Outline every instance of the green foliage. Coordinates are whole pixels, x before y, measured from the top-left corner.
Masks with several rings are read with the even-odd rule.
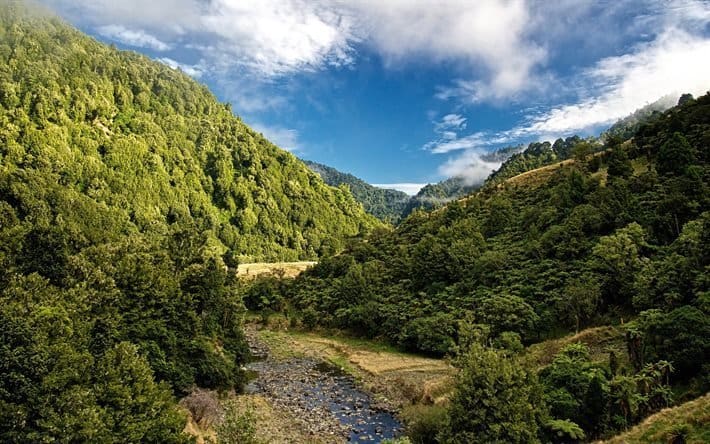
[[[469,184],[465,179],[458,177],[449,178],[437,183],[425,185],[417,194],[409,199],[402,213],[402,218],[406,217],[416,210],[429,210],[442,207],[448,203],[473,192],[479,188],[481,184]]]
[[[294,157],[274,146],[234,117],[229,106],[219,104],[206,88],[179,72],[141,56],[102,45],[56,19],[12,1],[0,5],[0,309],[0,442],[183,442],[185,419],[177,410],[174,398],[197,386],[222,390],[241,389],[247,349],[241,327],[242,301],[234,270],[240,258],[277,259],[312,258],[344,248],[346,239],[378,225],[347,193],[328,186]]]
[[[554,359],[552,363],[542,371],[540,375],[541,381],[546,388],[545,399],[550,408],[550,414],[555,418],[565,419],[577,424],[591,435],[596,436],[605,431],[609,423],[608,415],[609,391],[608,382],[604,371],[590,361],[588,348],[581,344],[572,344],[561,351]]]
[[[516,360],[498,351],[474,343],[464,357],[459,361],[463,366],[457,380],[456,388],[451,400],[449,412],[449,423],[446,430],[440,435],[443,442],[458,443],[485,443],[494,442],[527,443],[539,442],[538,433],[541,403],[539,397],[539,387],[533,374],[528,373]]]
[[[676,375],[684,379],[700,373],[703,365],[710,357],[710,318],[708,314],[699,309],[689,305],[685,305],[668,312],[664,312],[658,309],[654,309],[642,312],[638,319],[629,325],[629,347],[634,349],[632,356],[638,356],[637,367],[641,367],[644,363],[664,359],[670,361],[676,370]]]
[[[85,243],[95,241],[103,229],[97,222],[114,223],[108,234],[131,228],[164,233],[170,224],[191,225],[212,237],[214,249],[250,260],[291,260],[312,258],[341,249],[346,239],[377,225],[345,191],[328,186],[292,155],[274,146],[232,114],[230,107],[217,102],[207,89],[180,72],[133,53],[116,51],[82,35],[56,19],[32,17],[18,8],[3,7],[2,15],[4,66],[13,68],[0,70],[0,84],[18,100],[6,98],[0,106],[3,169],[0,173],[2,193],[31,217],[37,217],[37,211],[52,209],[75,234],[86,233]],[[38,226],[28,237],[38,253],[28,259],[28,266],[48,270],[52,257],[59,259],[81,239],[57,235],[54,225]],[[98,219],[97,206],[105,211],[104,220]]]
[[[576,135],[565,139],[557,139],[552,145],[548,142],[535,142],[528,145],[524,150],[520,149],[519,152],[513,152],[511,156],[502,163],[500,168],[491,174],[486,180],[486,186],[497,185],[510,178],[522,173],[550,164],[571,158],[577,146],[582,144],[584,141]]]
[[[571,421],[565,420],[553,419],[545,423],[545,427],[553,438],[552,439],[553,442],[566,443],[573,443],[582,442],[586,436],[583,430],[578,425]]]
[[[434,444],[438,442],[437,436],[444,431],[447,425],[448,417],[448,412],[445,407],[434,405],[426,405],[416,404],[408,407],[403,413],[403,417],[406,423],[406,433],[412,444]]]
[[[241,414],[236,404],[236,400],[231,400],[225,407],[224,417],[221,423],[216,427],[217,433],[217,437],[220,443],[231,444],[258,444],[256,437],[256,420],[253,410],[247,410]]]

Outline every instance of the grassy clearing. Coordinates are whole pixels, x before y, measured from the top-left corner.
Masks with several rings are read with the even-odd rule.
[[[568,159],[566,160],[525,172],[507,179],[498,186],[500,188],[509,185],[531,187],[536,187],[547,183],[554,173],[558,170],[574,163],[574,159]]]
[[[555,355],[567,345],[579,342],[583,343],[589,347],[592,360],[596,362],[603,362],[608,361],[610,352],[614,352],[618,359],[619,363],[626,364],[628,360],[623,332],[619,328],[612,326],[604,326],[586,329],[576,334],[531,345],[527,350],[527,357],[534,367],[540,368],[550,364]]]
[[[649,417],[644,421],[628,431],[605,442],[609,444],[656,443],[675,443],[698,444],[710,443],[710,394],[706,394],[698,399],[684,403],[676,407],[665,409]]]
[[[310,261],[304,261],[300,262],[290,262],[268,263],[251,263],[239,264],[237,271],[237,276],[245,278],[253,278],[265,274],[269,274],[281,277],[293,278],[297,276],[308,268],[316,264],[316,262]]]
[[[323,336],[312,333],[266,330],[260,330],[260,337],[270,348],[274,358],[280,359],[306,356],[331,362],[360,381],[365,389],[373,393],[380,400],[398,409],[413,403],[438,404],[445,403],[453,381],[454,369],[447,361],[428,358],[401,352],[390,346],[376,342],[336,336]]]

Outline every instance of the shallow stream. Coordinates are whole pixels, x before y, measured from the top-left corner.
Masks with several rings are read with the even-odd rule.
[[[287,410],[312,434],[324,437],[339,437],[345,442],[370,443],[378,443],[385,439],[401,436],[402,425],[392,413],[377,408],[369,394],[358,388],[353,378],[334,366],[314,359],[306,358],[293,358],[285,360],[275,360],[262,356],[261,360],[250,363],[247,367],[253,373],[253,378],[246,388],[247,393],[254,393],[263,395],[276,406]]]

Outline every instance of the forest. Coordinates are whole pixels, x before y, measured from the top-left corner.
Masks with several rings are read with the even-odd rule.
[[[103,45],[56,19],[15,2],[3,2],[0,8],[0,358],[0,442],[185,442],[185,414],[177,409],[177,399],[196,386],[225,390],[241,388],[245,378],[241,367],[247,356],[241,325],[243,312],[235,272],[238,263],[251,260],[297,260],[339,251],[347,239],[380,225],[345,191],[329,186],[292,155],[278,148],[236,118],[228,105],[218,103],[207,89],[180,72],[139,55]]]
[[[399,349],[445,360],[456,368],[456,378],[446,406],[428,406],[407,427],[408,439],[415,443],[534,442],[579,442],[611,437],[664,408],[703,396],[710,388],[710,158],[710,96],[685,96],[669,111],[640,113],[598,139],[569,138],[534,144],[514,155],[481,188],[452,183],[457,198],[436,209],[414,209],[395,228],[366,213],[348,186],[332,187],[294,156],[269,143],[189,76],[143,56],[103,45],[53,17],[9,1],[0,8],[0,442],[193,442],[184,431],[188,415],[177,401],[199,388],[237,394],[244,388],[249,350],[243,324],[248,312],[286,317],[294,330],[337,333],[389,343]],[[595,327],[611,327],[623,333],[623,347],[601,357],[580,341],[567,344],[543,362],[530,358],[535,347]],[[239,263],[292,261],[317,258],[318,264],[291,281],[269,276],[243,281],[236,276]],[[369,195],[376,215],[393,223],[399,216],[384,210],[398,195]],[[688,419],[671,432],[681,440],[696,424]]]

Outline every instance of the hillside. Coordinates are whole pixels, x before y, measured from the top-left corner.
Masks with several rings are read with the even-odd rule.
[[[148,58],[103,45],[44,13],[29,13],[20,2],[2,2],[0,9],[0,369],[0,442],[188,442],[185,415],[175,401],[198,386],[223,391],[240,390],[246,379],[242,366],[248,355],[241,324],[243,309],[235,267],[246,259],[295,260],[340,251],[347,239],[380,225],[348,193],[329,186],[292,155],[273,145],[234,116],[229,106],[217,102],[207,89],[183,74]]]
[[[604,442],[611,444],[657,443],[680,442],[691,444],[701,444],[710,442],[710,393],[697,399],[684,403],[676,407],[665,409],[651,416],[628,431]]]
[[[710,326],[706,302],[710,215],[708,149],[710,129],[710,95],[687,100],[640,127],[631,142],[582,149],[572,160],[546,168],[534,187],[527,186],[528,180],[486,188],[464,200],[455,201],[432,213],[414,213],[392,232],[376,231],[362,242],[356,242],[338,256],[322,259],[316,266],[299,276],[285,291],[288,303],[299,310],[304,325],[344,329],[360,336],[385,338],[404,348],[437,355],[456,354],[470,334],[495,350],[476,350],[471,360],[496,359],[497,349],[510,350],[587,328],[622,324],[629,356],[617,356],[620,347],[601,364],[582,346],[567,344],[539,374],[552,422],[541,424],[539,429],[558,430],[570,439],[576,436],[598,437],[636,422],[671,402],[671,392],[657,376],[662,375],[685,396],[703,395],[708,388],[702,367],[710,351]],[[582,377],[584,387],[607,398],[592,400],[575,389]],[[639,396],[642,401],[631,406],[619,396]],[[544,152],[552,152],[552,146],[542,146]],[[644,386],[644,377],[655,381]]]
[[[212,234],[214,247],[247,260],[285,260],[308,259],[342,248],[343,240],[375,225],[348,193],[328,186],[293,156],[275,146],[235,117],[228,105],[219,104],[206,88],[179,72],[134,53],[115,51],[52,19],[20,19],[15,15],[4,14],[0,43],[2,98],[3,176],[14,183],[14,189],[2,190],[14,200],[14,207],[29,206],[28,199],[46,200],[45,196],[32,196],[34,188],[29,185],[36,180],[48,182],[42,192],[55,185],[89,205],[102,205],[116,222],[138,230],[164,231],[170,224],[193,225]],[[53,217],[81,227],[87,221],[65,206],[53,206]]]
[[[350,174],[341,172],[331,167],[310,161],[303,162],[313,171],[320,175],[325,183],[334,187],[338,187],[346,185],[356,201],[360,202],[367,213],[371,214],[384,222],[397,223],[400,219],[410,199],[406,193],[391,189],[384,189],[373,186],[358,178]]]

